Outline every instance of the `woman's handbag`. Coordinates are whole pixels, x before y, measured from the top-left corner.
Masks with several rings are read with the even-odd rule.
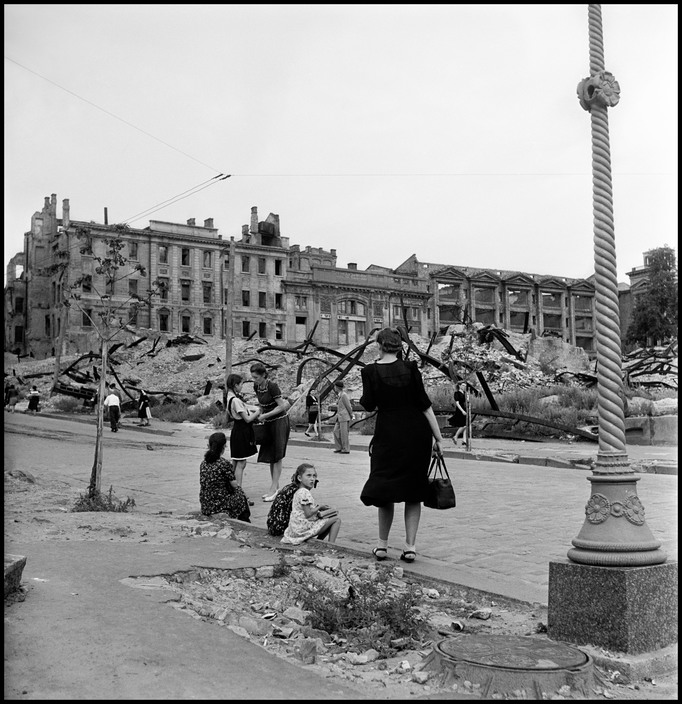
[[[451,508],[456,506],[456,499],[455,494],[442,454],[435,454],[432,459],[428,474],[428,486],[427,495],[423,503],[427,507],[441,510]]]

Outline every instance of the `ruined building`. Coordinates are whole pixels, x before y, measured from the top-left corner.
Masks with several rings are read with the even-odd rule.
[[[210,217],[198,226],[193,218],[182,224],[153,220],[143,229],[106,223],[101,223],[71,220],[69,200],[63,199],[61,218],[57,212],[57,197],[53,194],[31,218],[31,230],[25,234],[23,249],[8,264],[5,294],[5,349],[42,358],[54,354],[60,342],[63,354],[99,349],[90,319],[102,305],[100,295],[107,295],[132,334],[170,338],[185,333],[206,339],[226,336],[226,310],[231,306],[233,325],[231,333],[236,338],[256,337],[277,344],[293,345],[303,341],[315,326],[315,342],[335,347],[362,343],[373,329],[403,323],[405,315],[412,334],[442,334],[452,324],[469,320],[539,335],[554,335],[589,352],[594,352],[594,285],[590,279],[575,279],[420,262],[414,254],[395,269],[374,264],[360,271],[355,263],[337,267],[336,251],[294,244],[281,235],[279,216],[273,213],[260,222],[256,206],[238,238],[224,239]],[[104,256],[106,239],[120,237],[125,245],[121,252],[128,260],[128,275],[106,291],[94,257],[82,253],[78,232],[88,235],[95,254]],[[93,281],[80,287],[80,307],[64,305],[72,283],[85,272]],[[149,297],[150,282],[158,280],[164,284],[162,295]],[[132,295],[149,299],[149,307],[136,308]],[[67,264],[60,273],[49,268],[60,260]],[[145,278],[133,269],[138,262],[147,269]],[[230,250],[234,260],[230,270]]]

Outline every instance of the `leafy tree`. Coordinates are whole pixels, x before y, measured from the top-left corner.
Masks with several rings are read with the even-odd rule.
[[[675,253],[667,244],[650,252],[649,257],[649,278],[647,290],[637,298],[625,341],[642,345],[661,344],[677,336],[678,321],[677,282],[677,270]]]
[[[88,493],[90,499],[100,494],[103,451],[103,401],[105,397],[108,362],[108,351],[110,342],[128,328],[122,317],[123,310],[126,316],[132,307],[135,317],[139,308],[150,305],[152,296],[158,295],[161,285],[158,280],[152,282],[146,298],[132,293],[121,302],[114,302],[108,291],[113,290],[116,282],[126,279],[138,271],[141,276],[147,276],[145,267],[137,262],[130,262],[121,252],[125,245],[120,235],[127,229],[127,225],[113,225],[114,236],[103,240],[106,248],[103,257],[94,252],[91,233],[84,227],[76,228],[76,236],[81,244],[79,253],[89,255],[96,264],[95,273],[104,277],[104,290],[98,290],[89,274],[83,274],[68,285],[69,294],[62,302],[64,308],[76,307],[89,319],[93,330],[100,342],[101,362],[97,410],[97,427],[95,453]],[[61,281],[69,268],[69,249],[57,252],[55,264],[41,271],[44,275],[58,275]],[[82,304],[81,288],[85,282],[89,285],[92,294],[99,298],[99,307],[91,313]],[[66,326],[64,321],[61,327],[62,333]]]

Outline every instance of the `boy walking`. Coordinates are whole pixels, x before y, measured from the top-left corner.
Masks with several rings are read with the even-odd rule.
[[[354,416],[351,403],[344,389],[344,382],[339,380],[334,383],[334,390],[337,395],[337,416],[333,431],[333,435],[335,446],[335,453],[347,454],[350,452],[349,433],[350,423]]]

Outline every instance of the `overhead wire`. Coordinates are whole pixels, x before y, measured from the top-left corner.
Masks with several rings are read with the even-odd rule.
[[[130,217],[123,220],[122,223],[127,223],[134,222],[144,217],[186,198],[199,192],[210,186],[215,182],[224,180],[230,177],[231,175],[218,174],[218,175],[210,179],[206,182],[203,182],[175,196]]]
[[[112,117],[135,129],[149,137],[157,141],[213,171],[219,171],[219,169],[205,163],[191,155],[181,150],[156,136],[96,104],[37,72],[25,66],[12,58],[5,56],[5,59],[14,63],[29,72],[39,77],[84,102]]]

